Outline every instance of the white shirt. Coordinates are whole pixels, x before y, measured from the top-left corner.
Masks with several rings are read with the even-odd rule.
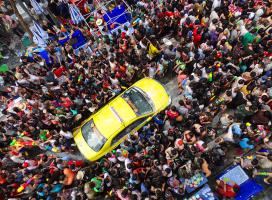
[[[131,173],[132,171],[132,169],[129,169],[128,170],[127,165],[131,163],[131,160],[127,158],[125,160],[125,167],[127,172]]]
[[[71,132],[70,131],[64,132],[62,129],[60,132],[60,136],[61,135],[67,139],[69,139],[73,138],[73,136]]]
[[[114,85],[119,85],[119,82],[117,78],[112,79],[111,77],[110,80],[113,86]]]
[[[152,67],[150,67],[149,70],[149,77],[152,78],[155,76],[156,68]]]
[[[245,35],[248,31],[245,26],[246,25],[242,25],[240,26],[241,36]]]
[[[212,11],[209,18],[209,22],[212,22],[213,19],[219,19],[219,17],[217,13],[218,12]]]
[[[264,14],[264,10],[261,8],[259,8],[256,12],[255,14],[254,21],[256,21]]]
[[[216,8],[221,6],[221,0],[213,0],[212,10],[214,10]]]

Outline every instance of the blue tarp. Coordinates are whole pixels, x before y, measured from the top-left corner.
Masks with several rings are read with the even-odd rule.
[[[77,42],[72,45],[73,49],[76,49],[80,47],[86,43],[86,39],[85,38],[80,30],[75,30],[73,34],[72,33],[72,38],[76,38]]]
[[[263,191],[263,187],[255,182],[253,179],[249,179],[241,185],[240,184],[240,189],[235,198],[235,200],[248,200],[250,199],[260,192]]]
[[[105,21],[106,21],[108,25],[108,29],[111,30],[112,30],[111,25],[115,23],[124,24],[127,22],[130,22],[132,18],[130,13],[128,13],[124,5],[120,5],[116,7],[111,11],[107,12],[103,17]],[[116,27],[117,26],[113,27],[116,28]]]
[[[66,37],[64,39],[60,40],[58,40],[58,43],[63,46],[69,41],[70,37],[68,33],[60,33],[61,38],[62,37]]]

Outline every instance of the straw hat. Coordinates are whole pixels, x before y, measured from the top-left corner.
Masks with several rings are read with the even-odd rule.
[[[97,19],[96,24],[97,26],[101,26],[103,22],[103,20],[101,19]]]

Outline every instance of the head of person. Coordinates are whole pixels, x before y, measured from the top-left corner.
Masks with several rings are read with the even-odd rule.
[[[253,167],[257,166],[258,164],[258,160],[256,158],[252,160],[251,163]]]
[[[121,195],[124,199],[125,198],[128,196],[128,189],[123,189],[121,193]]]
[[[271,162],[272,160],[272,154],[268,154],[267,157]]]
[[[270,184],[272,184],[272,177],[268,177],[266,181]]]

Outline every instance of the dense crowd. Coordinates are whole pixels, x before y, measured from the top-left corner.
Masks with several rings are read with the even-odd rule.
[[[43,20],[43,29],[48,31],[51,39],[47,49],[50,57],[49,62],[36,54],[21,57],[21,65],[6,73],[1,73],[1,105],[12,105],[14,99],[20,98],[22,103],[9,109],[3,109],[0,124],[0,166],[0,199],[14,198],[23,199],[128,199],[182,199],[187,195],[184,181],[199,172],[209,177],[218,166],[223,166],[230,147],[240,150],[239,154],[255,148],[264,141],[262,155],[237,159],[245,169],[251,169],[253,176],[264,175],[266,184],[272,184],[271,172],[272,166],[272,147],[270,139],[271,128],[272,90],[272,36],[271,1],[261,0],[225,1],[197,1],[167,0],[160,3],[151,0],[129,1],[133,12],[133,16],[140,19],[137,23],[124,28],[117,33],[96,38],[82,25],[65,24],[57,29],[47,20]],[[160,113],[137,133],[132,135],[116,149],[95,162],[91,163],[77,157],[77,149],[73,139],[72,130],[110,100],[138,80],[144,77],[168,80],[174,76],[178,89],[178,104],[170,106],[167,110]],[[80,31],[90,46],[75,53],[70,42],[62,46],[58,42],[61,32],[74,32]],[[229,186],[226,192],[223,182],[214,182],[214,187],[220,197],[234,197],[236,189]],[[53,14],[58,14],[56,9]]]

